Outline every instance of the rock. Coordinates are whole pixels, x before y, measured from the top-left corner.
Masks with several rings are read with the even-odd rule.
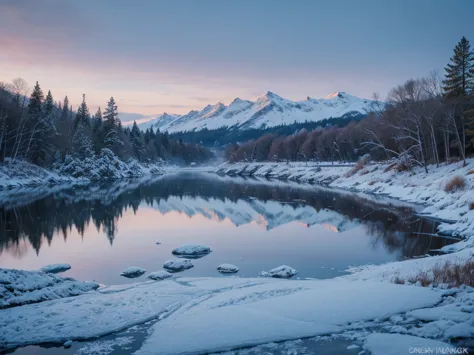
[[[203,245],[194,245],[192,244],[188,245],[184,245],[173,250],[171,253],[180,257],[189,258],[199,258],[204,256],[210,253],[211,251],[212,250],[208,247]]]
[[[221,273],[237,273],[239,270],[240,269],[236,266],[231,264],[222,264],[217,267],[217,271]]]
[[[68,340],[70,341],[66,341],[63,345],[64,348],[70,348],[72,346],[73,342],[74,341]]]
[[[163,267],[169,271],[173,272],[177,272],[192,268],[194,266],[190,260],[186,259],[177,259],[173,260],[170,260],[166,262],[163,266]]]
[[[53,264],[47,265],[41,268],[40,270],[47,273],[58,273],[66,271],[70,269],[71,269],[71,265],[63,263],[59,263],[61,264]]]
[[[130,267],[120,273],[120,275],[129,278],[135,278],[140,276],[144,274],[146,271],[145,269],[138,267]]]
[[[156,245],[161,245],[161,242],[156,242]]]
[[[153,272],[147,275],[147,278],[157,281],[166,279],[172,277],[172,274],[166,271],[162,270],[161,271]]]
[[[264,271],[259,274],[261,276],[279,278],[290,278],[298,273],[297,270],[294,269],[286,265],[282,265],[267,272]]]

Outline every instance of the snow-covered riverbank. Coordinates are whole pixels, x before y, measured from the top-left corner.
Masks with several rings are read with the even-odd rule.
[[[107,287],[74,297],[68,297],[0,310],[0,347],[6,349],[24,345],[50,342],[61,344],[70,340],[83,340],[115,332],[154,319],[160,319],[150,327],[148,337],[135,354],[197,354],[215,352],[254,346],[271,342],[326,335],[345,335],[361,347],[365,344],[375,354],[386,354],[377,339],[373,333],[401,333],[398,346],[407,350],[416,342],[431,346],[449,346],[443,342],[474,335],[473,313],[474,289],[468,288],[446,290],[394,284],[387,282],[352,280],[348,277],[326,280],[286,280],[263,278],[175,278],[170,280],[145,282],[126,286]],[[23,272],[21,285],[29,285],[28,279],[35,283],[41,273]],[[49,292],[62,286],[58,284],[47,286]],[[10,272],[4,270],[4,280]],[[439,340],[424,340],[419,337]],[[44,292],[43,286],[37,292]]]
[[[46,186],[57,189],[63,186],[85,184],[95,181],[115,180],[133,178],[140,178],[146,176],[158,176],[164,173],[162,164],[156,165],[152,164],[146,166],[135,161],[131,161],[126,163],[118,159],[111,151],[109,154],[105,152],[101,155],[94,158],[83,160],[78,160],[71,157],[67,157],[65,162],[53,170],[49,170],[24,161],[6,159],[0,166],[0,190],[10,190],[31,187]]]

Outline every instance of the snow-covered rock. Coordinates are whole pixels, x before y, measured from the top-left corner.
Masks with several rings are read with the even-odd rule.
[[[138,267],[128,267],[128,268],[120,273],[120,275],[129,278],[135,278],[140,276],[144,274],[146,271],[145,269]]]
[[[69,340],[69,341],[64,342],[63,347],[65,348],[69,348],[73,345],[73,341]]]
[[[206,255],[210,253],[211,249],[207,246],[194,244],[190,244],[188,245],[184,245],[173,250],[172,254],[182,257],[194,258],[198,258]]]
[[[147,275],[147,278],[157,281],[159,280],[163,280],[169,278],[173,276],[172,274],[166,271],[162,270],[154,272],[153,272]]]
[[[27,271],[8,269],[0,269],[0,309],[40,302],[78,295],[98,288],[99,284],[92,282],[85,282],[77,281],[71,278],[63,278],[52,274],[39,271]]]
[[[217,267],[217,271],[221,273],[237,273],[239,270],[240,269],[236,266],[231,264],[222,264]]]
[[[177,272],[192,268],[194,266],[191,261],[192,260],[184,259],[177,259],[173,260],[169,260],[162,266],[166,269],[172,272]]]
[[[53,264],[47,265],[41,268],[40,270],[47,273],[58,273],[66,271],[72,268],[71,267],[69,264],[64,263],[60,263],[58,264]]]
[[[267,277],[282,278],[290,278],[298,273],[297,270],[294,269],[286,265],[282,265],[269,271],[270,272],[263,271],[258,274],[261,276]]]
[[[364,349],[368,350],[373,355],[391,355],[412,354],[416,353],[423,354],[450,354],[455,349],[452,345],[435,340],[416,337],[408,335],[396,334],[392,334],[372,333],[367,338],[364,344]],[[425,351],[423,352],[414,352],[416,351]]]

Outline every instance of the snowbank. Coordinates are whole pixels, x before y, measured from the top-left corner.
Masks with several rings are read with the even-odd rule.
[[[443,291],[419,287],[396,285],[388,283],[336,280],[290,281],[275,279],[203,278],[181,278],[159,282],[147,282],[119,288],[108,288],[84,294],[77,297],[60,299],[9,309],[0,310],[0,348],[11,348],[22,345],[50,342],[60,344],[70,340],[79,340],[96,337],[118,331],[157,318],[161,319],[151,327],[147,340],[136,354],[171,354],[216,352],[275,341],[339,332],[349,327],[349,323],[362,322],[377,318],[386,318],[399,313],[412,311],[438,304],[442,298]],[[186,336],[177,335],[177,330]],[[42,273],[50,278],[55,276]]]
[[[64,263],[60,263],[62,264],[53,264],[47,265],[41,268],[41,271],[48,273],[58,273],[66,271],[70,269],[71,269],[71,265]]]
[[[8,269],[0,269],[0,309],[40,302],[50,300],[78,295],[98,288],[99,284],[92,282],[83,282],[77,281],[71,278],[63,278],[52,274],[39,271],[27,271]]]
[[[81,160],[68,155],[62,164],[56,164],[51,171],[24,161],[6,159],[0,166],[0,189],[8,189],[22,187],[29,187],[47,185],[72,184],[81,184],[85,182],[115,179],[134,178],[150,175],[161,175],[164,173],[161,164],[145,166],[134,160],[128,162],[124,162],[119,159],[108,149],[103,149],[99,155]]]

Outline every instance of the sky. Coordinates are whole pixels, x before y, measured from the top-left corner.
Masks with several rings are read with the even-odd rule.
[[[84,92],[91,111],[95,111],[98,105],[104,107],[111,95],[117,100],[119,111],[152,115],[164,112],[180,114],[219,102],[227,104],[237,97],[252,100],[268,90],[292,100],[304,100],[307,96],[322,97],[332,92],[343,91],[359,97],[371,98],[375,91],[385,96],[389,89],[410,78],[428,75],[431,70],[436,70],[441,74],[451,55],[453,48],[463,35],[474,42],[474,0],[359,0],[318,1],[248,0],[231,1],[213,0],[138,0],[0,0],[0,81],[8,82],[17,77],[23,77],[32,87],[37,80],[44,91],[51,90],[55,99],[61,101],[66,94],[76,109]]]

